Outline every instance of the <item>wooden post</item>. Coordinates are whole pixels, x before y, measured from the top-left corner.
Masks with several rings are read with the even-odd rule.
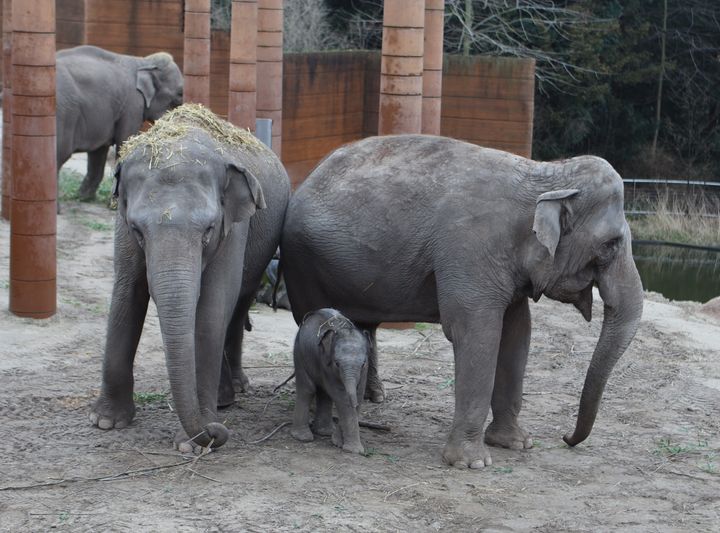
[[[257,96],[256,90],[257,70],[256,66],[257,58],[257,41],[258,11],[257,0],[232,0],[232,10],[229,84],[228,103],[228,120],[237,126],[255,131]]]
[[[425,13],[425,0],[385,0],[384,5],[379,116],[379,134],[420,133],[422,121],[423,52],[423,41]]]
[[[14,95],[12,106],[12,171],[13,181],[11,206],[10,287],[10,311],[17,315],[45,319],[56,312],[56,220],[57,196],[55,89],[56,85],[55,66],[55,0],[12,0],[12,84]]]
[[[424,51],[422,100],[422,134],[440,135],[441,113],[442,76],[443,66],[444,11],[444,0],[425,0]]]
[[[3,0],[3,21],[2,25],[3,39],[3,102],[2,106],[3,110],[2,159],[2,199],[0,207],[0,212],[3,219],[10,220],[12,170],[11,166],[12,160],[12,113],[11,109],[12,93],[12,58],[11,54],[12,46],[12,0]]]
[[[184,102],[190,102],[199,103],[209,107],[210,103],[210,48],[211,44],[210,37],[210,0],[185,0],[185,16],[183,66],[184,84]]]
[[[283,66],[283,0],[258,0],[257,63],[257,118],[272,118],[272,150],[281,157]]]

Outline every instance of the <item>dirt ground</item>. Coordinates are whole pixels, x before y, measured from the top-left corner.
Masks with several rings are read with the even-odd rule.
[[[325,437],[304,445],[292,439],[286,426],[263,443],[252,443],[291,418],[294,393],[292,383],[275,398],[271,390],[291,373],[291,348],[296,328],[289,313],[258,306],[251,315],[255,330],[247,336],[245,365],[253,388],[222,414],[233,434],[226,446],[200,458],[184,458],[172,450],[171,440],[179,422],[172,411],[156,311],[150,308],[136,362],[137,417],[129,428],[102,432],[88,422],[88,407],[98,393],[106,321],[112,281],[112,213],[100,205],[68,203],[58,222],[58,314],[40,322],[16,317],[8,313],[9,223],[0,222],[0,467],[0,531],[282,531],[289,530],[394,531],[718,531],[720,513],[720,318],[704,313],[699,304],[670,302],[648,293],[641,330],[613,373],[592,435],[573,450],[563,444],[561,435],[572,429],[586,367],[600,329],[600,318],[587,325],[573,308],[543,299],[532,307],[534,326],[521,421],[534,437],[534,448],[526,451],[493,450],[493,465],[479,472],[443,467],[440,455],[453,415],[453,355],[438,326],[420,324],[414,329],[380,331],[381,371],[387,394],[386,403],[364,406],[364,419],[391,426],[390,432],[361,429],[366,456],[341,453]],[[602,317],[602,305],[596,302],[594,316]]]

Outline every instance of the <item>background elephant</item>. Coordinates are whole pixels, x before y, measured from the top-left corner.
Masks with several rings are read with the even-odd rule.
[[[176,442],[185,443],[191,437],[197,445],[220,447],[228,437],[227,429],[217,421],[216,407],[233,403],[230,367],[222,361],[231,359],[239,370],[243,328],[264,270],[277,247],[290,192],[289,178],[277,157],[249,133],[215,117],[210,111],[198,105],[185,105],[165,115],[149,131],[135,137],[124,145],[116,175],[117,211],[115,237],[115,277],[108,326],[100,396],[89,415],[92,423],[104,429],[125,427],[134,417],[133,386],[133,363],[150,295],[156,303],[162,334],[173,401],[185,434],[180,433]],[[218,397],[222,371],[224,396]]]
[[[571,446],[583,441],[591,430],[608,376],[636,332],[642,314],[643,290],[631,253],[631,235],[623,211],[623,183],[608,162],[590,155],[546,164],[451,139],[430,136],[406,135],[370,138],[340,148],[318,165],[295,193],[289,205],[281,244],[283,266],[294,317],[299,323],[306,311],[333,306],[360,326],[373,332],[381,321],[439,321],[455,352],[455,416],[443,457],[446,463],[476,468],[492,463],[484,443],[516,448],[531,447],[532,439],[517,423],[530,336],[528,297],[538,300],[542,295],[574,305],[590,321],[593,285],[597,285],[605,306],[602,330],[586,376],[575,432],[564,439]],[[383,395],[373,354],[367,382],[376,401]],[[484,433],[482,428],[491,405],[494,419]]]
[[[291,432],[296,439],[303,441],[313,441],[313,434],[309,426],[310,404],[314,396],[316,402],[315,417],[313,431],[321,435],[332,435],[334,444],[349,452],[364,453],[359,434],[359,408],[365,388],[371,341],[367,332],[363,332],[335,309],[320,309],[305,316],[295,339],[293,355],[295,371],[296,395],[293,426]],[[338,426],[333,429],[332,412],[333,403],[338,411]]]
[[[92,46],[80,46],[58,52],[56,65],[57,109],[56,117],[57,129],[57,172],[74,152],[88,152],[88,169],[78,194],[81,199],[92,199],[102,179],[109,146],[115,145],[118,150],[126,139],[139,131],[144,121],[158,119],[165,112],[182,104],[183,94],[183,76],[169,53],[161,52],[144,57],[136,57],[114,53]]]

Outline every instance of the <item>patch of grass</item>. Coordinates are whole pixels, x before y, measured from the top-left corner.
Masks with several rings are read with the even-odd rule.
[[[414,328],[417,331],[423,331],[427,330],[430,326],[430,324],[426,323],[415,323]]]
[[[397,456],[396,456],[378,451],[377,448],[367,447],[362,455],[365,457],[370,458],[376,456],[385,458],[385,460],[395,465],[401,459]]]
[[[654,453],[658,455],[663,455],[667,457],[672,457],[693,452],[696,448],[696,446],[677,443],[673,442],[670,438],[664,438],[656,441],[656,448]]]
[[[700,470],[710,474],[720,474],[720,467],[715,461],[717,454],[713,452],[710,452],[704,457],[702,462],[697,465]]]
[[[449,387],[454,386],[455,382],[455,378],[447,378],[444,382],[437,386],[439,390],[443,390]]]
[[[81,224],[95,231],[103,231],[105,232],[113,230],[114,225],[107,223],[87,219],[81,220]]]
[[[493,468],[493,472],[498,473],[506,474],[511,473],[513,472],[513,468],[509,466],[505,466],[501,467],[497,467]]]
[[[671,196],[667,192],[639,207],[644,210],[653,211],[652,215],[628,218],[634,240],[653,240],[710,246],[720,246],[720,201],[702,194],[677,196]]]
[[[695,455],[700,456],[700,460],[697,464],[698,469],[709,474],[720,475],[720,466],[717,462],[718,454],[718,450],[710,448],[709,443],[706,439],[698,437],[696,442],[684,443],[676,442],[669,438],[663,438],[656,441],[656,447],[653,453],[671,459],[682,457],[687,457]]]
[[[280,390],[279,397],[280,403],[284,404],[288,410],[293,410],[295,406],[295,400],[294,395],[290,392],[286,390]]]
[[[58,195],[59,201],[78,201],[78,190],[84,178],[83,174],[74,170],[68,169],[62,169],[60,172]],[[106,174],[99,186],[96,195],[96,199],[91,203],[97,203],[105,205],[109,205],[112,196],[112,192],[114,177],[109,174]]]
[[[1,280],[0,283],[0,288],[7,289],[9,288],[9,281],[7,280]]]
[[[133,392],[133,398],[136,404],[141,405],[146,405],[156,403],[167,403],[167,393],[163,392]]]

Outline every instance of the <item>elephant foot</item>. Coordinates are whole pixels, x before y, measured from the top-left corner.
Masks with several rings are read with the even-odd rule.
[[[128,426],[134,417],[135,413],[135,405],[131,398],[128,402],[112,402],[102,395],[94,404],[89,415],[89,419],[93,425],[105,430],[116,428],[120,429]]]
[[[368,380],[365,390],[364,398],[369,400],[374,403],[383,403],[385,399],[384,387],[381,381],[379,380],[371,382],[372,381]]]
[[[337,447],[342,449],[344,451],[351,453],[360,454],[364,454],[364,448],[359,440],[353,441],[345,441],[341,430],[338,424],[334,429],[331,439],[332,443]]]
[[[302,442],[309,442],[314,440],[313,434],[309,427],[306,426],[302,427],[297,427],[293,426],[291,429],[291,435],[296,439]]]
[[[77,197],[79,201],[86,202],[90,202],[95,200],[96,194],[96,188],[90,187],[84,180],[80,186],[77,193]]]
[[[250,389],[250,385],[249,380],[246,375],[244,371],[241,370],[239,376],[233,376],[233,386],[235,393],[247,393]]]
[[[444,462],[449,465],[458,468],[463,468],[480,469],[493,463],[490,454],[482,441],[482,436],[478,439],[455,439],[451,436],[443,451],[442,457]]]
[[[334,425],[332,421],[328,422],[323,422],[316,419],[313,421],[312,428],[312,432],[318,435],[327,437],[332,435],[334,430]]]
[[[233,383],[222,374],[221,377],[218,389],[217,406],[219,408],[226,408],[232,406],[235,402],[235,389]]]
[[[517,424],[509,425],[504,425],[496,424],[494,420],[488,427],[485,432],[485,443],[492,446],[502,447],[517,450],[528,449],[532,448],[533,444],[532,439],[529,433],[521,428]]]

